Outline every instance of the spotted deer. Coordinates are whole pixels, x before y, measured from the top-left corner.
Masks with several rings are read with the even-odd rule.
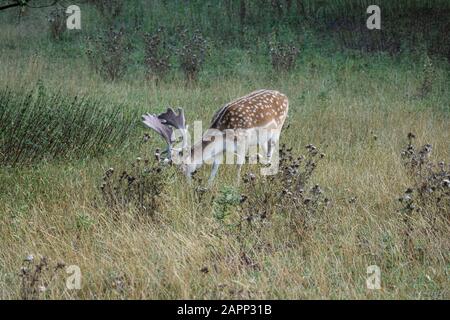
[[[206,163],[213,165],[208,183],[212,183],[223,160],[225,152],[228,161],[228,155],[237,155],[238,175],[239,180],[241,167],[249,150],[258,150],[254,155],[265,158],[266,163],[271,163],[273,154],[278,143],[282,128],[288,113],[289,104],[286,96],[278,91],[262,89],[237,99],[225,105],[215,113],[208,130],[203,134],[201,139],[189,149],[188,133],[183,109],[179,108],[177,113],[171,108],[159,115],[153,115],[149,114],[143,115],[143,123],[158,133],[164,138],[168,145],[167,151],[169,159],[180,159],[178,163],[189,181],[193,172]],[[181,146],[175,147],[175,136],[173,128],[177,130],[181,140]]]

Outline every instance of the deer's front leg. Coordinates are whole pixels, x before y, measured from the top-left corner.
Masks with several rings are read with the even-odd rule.
[[[271,163],[273,154],[277,143],[274,138],[270,138],[267,144],[267,163]]]
[[[214,181],[216,174],[217,174],[220,163],[219,159],[218,158],[214,158],[210,175],[208,182],[208,185],[211,186],[213,181]]]

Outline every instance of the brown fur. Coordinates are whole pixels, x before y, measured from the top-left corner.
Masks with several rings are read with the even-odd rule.
[[[222,130],[231,129],[246,129],[264,126],[274,120],[277,128],[281,128],[286,118],[288,111],[288,100],[285,95],[277,91],[263,89],[251,93],[227,104],[223,107],[214,115],[212,123],[210,127],[214,129]]]

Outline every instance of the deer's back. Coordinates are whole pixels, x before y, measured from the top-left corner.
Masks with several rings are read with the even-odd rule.
[[[247,129],[259,127],[264,127],[268,125],[281,129],[288,113],[288,100],[285,95],[277,91],[263,89],[251,93],[235,100],[227,104],[217,111],[212,120],[211,128],[220,130],[233,129]]]

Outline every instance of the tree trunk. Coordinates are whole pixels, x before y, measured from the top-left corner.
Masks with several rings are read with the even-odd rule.
[[[299,16],[304,14],[304,12],[303,1],[301,0],[297,0],[297,15]]]

